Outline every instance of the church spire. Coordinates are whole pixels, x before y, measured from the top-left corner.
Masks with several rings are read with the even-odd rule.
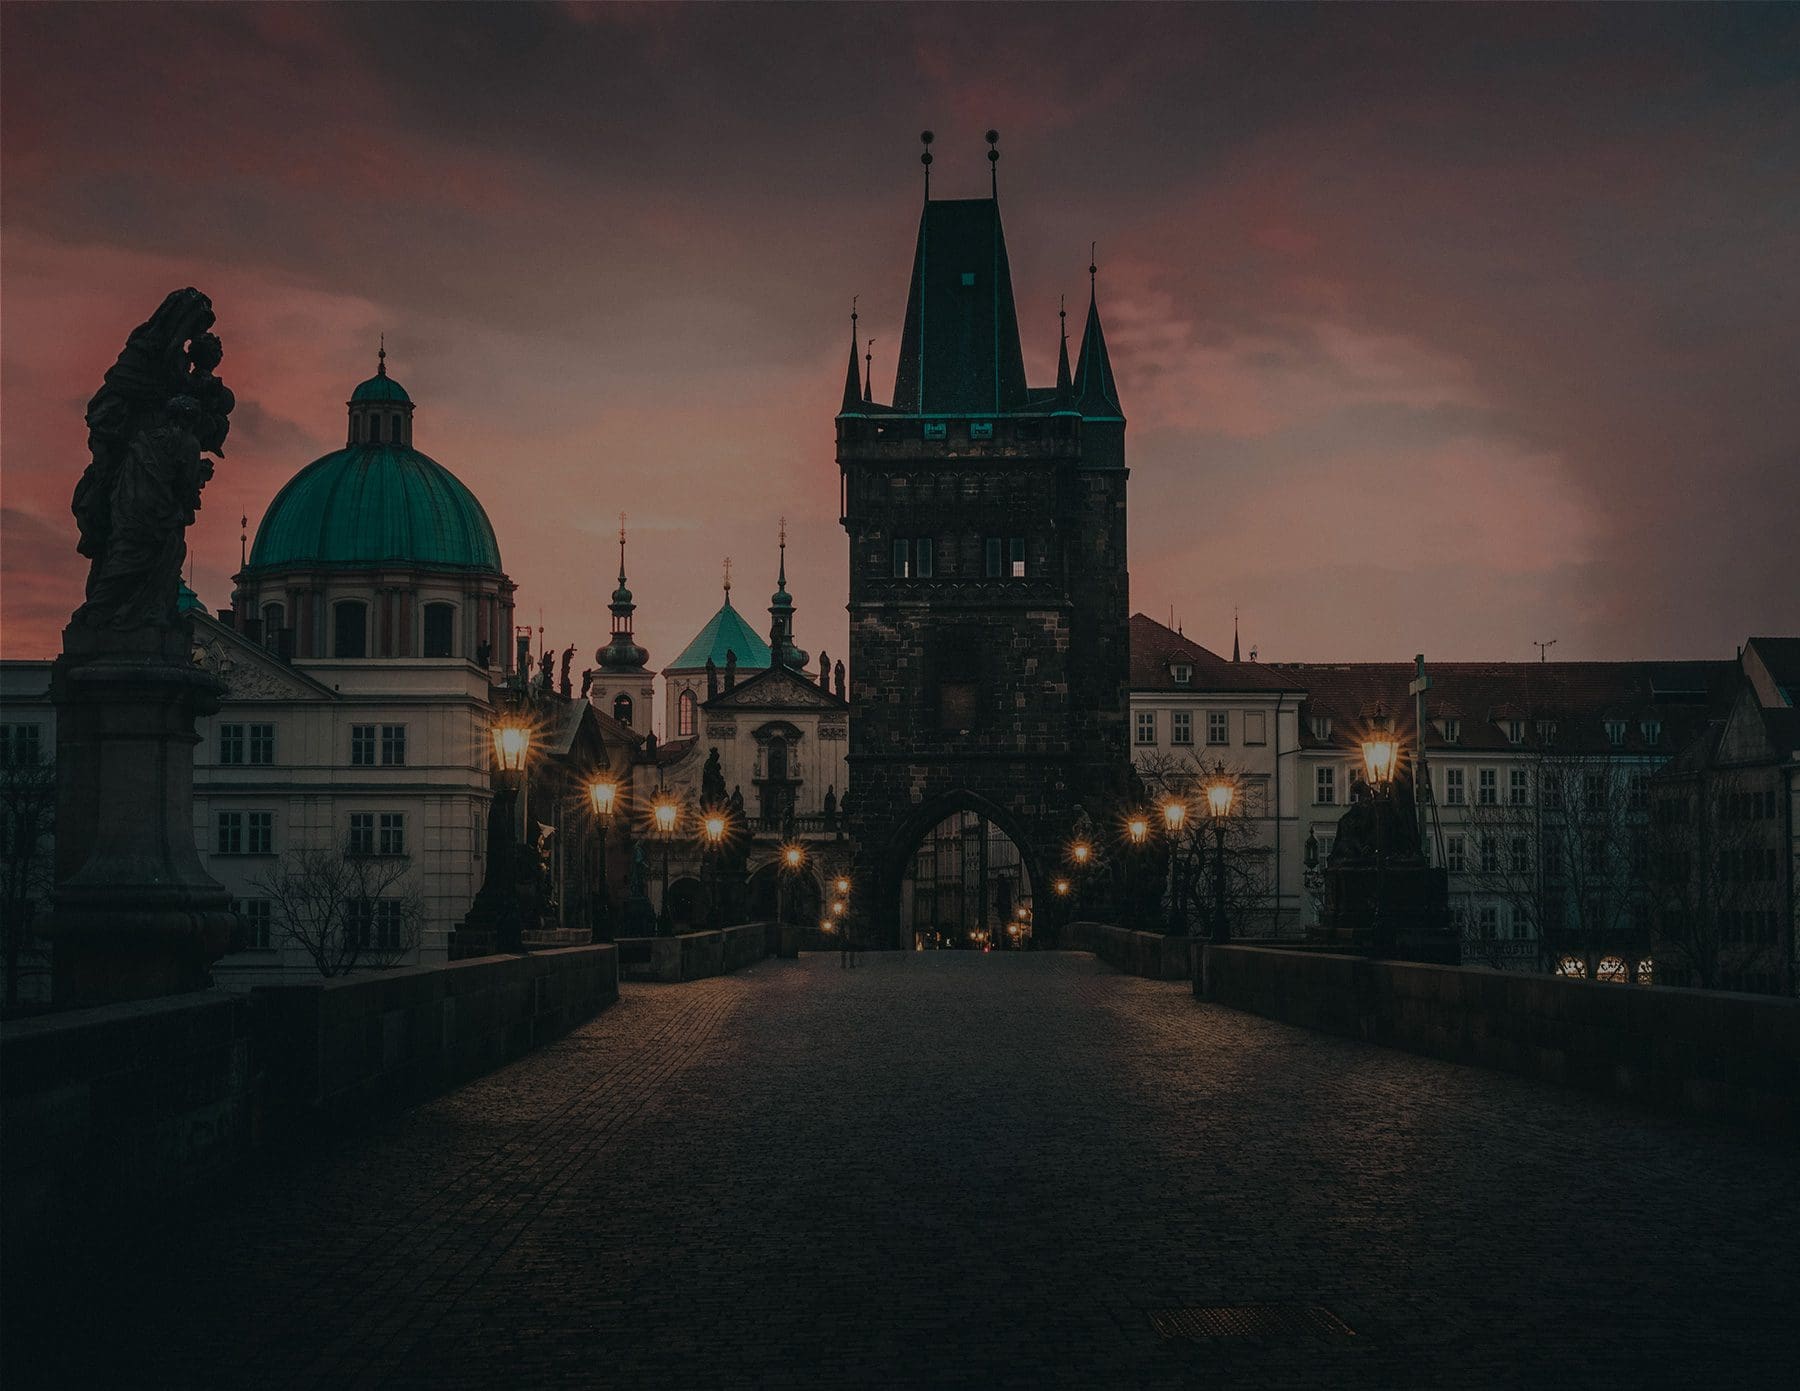
[[[633,631],[635,605],[633,596],[627,584],[625,559],[626,541],[626,514],[619,513],[619,564],[618,585],[612,595],[609,607],[612,615],[611,641],[596,653],[596,660],[602,668],[614,670],[640,668],[647,664],[649,653],[635,642]]]
[[[863,383],[859,380],[858,355],[859,338],[857,329],[858,315],[856,304],[858,296],[853,296],[853,305],[851,319],[851,333],[847,374],[840,414],[861,414],[862,405],[867,398]]]
[[[808,655],[793,644],[794,601],[787,590],[785,572],[786,524],[785,516],[780,519],[778,584],[769,605],[771,621],[769,640],[772,666],[802,669],[807,665]]]
[[[1087,418],[1121,419],[1122,412],[1097,306],[1097,258],[1094,254],[1095,246],[1091,245],[1090,267],[1090,303],[1074,378],[1078,410]]]
[[[865,367],[863,400],[867,403],[872,401],[872,344],[874,340],[872,338],[867,341],[865,349]]]
[[[1073,404],[1072,380],[1068,349],[1066,298],[1059,295],[1059,355],[1056,386],[1056,403],[1059,408]]]
[[[1234,606],[1234,631],[1232,661],[1237,664],[1241,660],[1240,653],[1239,630],[1238,611]]]

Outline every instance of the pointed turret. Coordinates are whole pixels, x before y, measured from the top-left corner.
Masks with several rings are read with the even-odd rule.
[[[786,534],[784,516],[780,525],[778,585],[771,597],[769,609],[771,620],[769,643],[772,665],[802,670],[808,662],[808,654],[793,645],[793,625],[794,603],[786,588],[785,571]]]
[[[865,397],[858,364],[858,350],[859,344],[857,328],[858,316],[853,303],[851,333],[846,383],[842,403],[839,414],[861,414]]]
[[[1090,303],[1073,382],[1077,407],[1086,419],[1124,419],[1097,307],[1097,264],[1090,261]]]
[[[1073,410],[1074,396],[1068,349],[1066,304],[1059,296],[1059,356],[1057,372],[1055,403],[1059,412]]]
[[[1234,608],[1234,628],[1232,662],[1237,663],[1241,661],[1240,652],[1239,629],[1237,612]]]
[[[647,664],[649,653],[635,642],[633,631],[635,605],[633,596],[627,584],[625,561],[626,534],[625,517],[621,512],[619,535],[620,558],[617,589],[613,592],[609,606],[612,616],[611,641],[596,653],[596,660],[602,669],[616,672],[641,668]]]

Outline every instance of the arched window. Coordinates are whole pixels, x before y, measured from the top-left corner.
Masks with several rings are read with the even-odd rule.
[[[265,640],[272,640],[273,634],[284,628],[284,606],[279,602],[272,602],[264,605],[262,609],[262,621]]]
[[[455,605],[445,602],[432,602],[423,606],[423,656],[430,658],[447,658],[454,655]]]
[[[767,775],[769,781],[786,781],[789,776],[789,752],[787,740],[782,735],[770,738],[767,748]]]
[[[361,601],[339,601],[333,608],[333,656],[337,658],[364,658],[367,654],[367,605]]]
[[[614,699],[612,713],[614,718],[624,725],[631,726],[633,717],[633,703],[629,694],[621,693]]]
[[[697,699],[692,689],[685,689],[679,695],[677,705],[677,737],[691,737],[696,733],[697,717]]]
[[[389,438],[392,443],[398,444],[402,443],[402,416],[397,413],[390,418],[390,431]]]

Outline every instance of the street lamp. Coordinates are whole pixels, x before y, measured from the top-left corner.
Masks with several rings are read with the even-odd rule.
[[[799,843],[789,843],[781,848],[777,881],[778,887],[777,922],[784,925],[787,921],[789,880],[803,868],[806,860],[805,849]]]
[[[665,794],[659,794],[652,807],[653,823],[663,845],[662,888],[658,924],[659,935],[673,935],[673,921],[669,903],[670,850],[679,815],[678,805]]]
[[[1168,869],[1168,884],[1169,906],[1166,928],[1169,935],[1181,935],[1186,929],[1181,909],[1178,877],[1179,837],[1187,818],[1187,807],[1183,801],[1171,798],[1163,803],[1161,809],[1164,826],[1168,841],[1169,862]]]
[[[1066,897],[1071,892],[1071,881],[1067,878],[1059,878],[1054,881],[1054,891],[1057,895]]]
[[[610,900],[607,863],[607,841],[610,824],[618,803],[618,788],[615,783],[603,778],[590,783],[588,790],[598,829],[599,859],[599,890],[593,914],[591,941],[604,942],[610,934]]]
[[[525,775],[532,739],[530,724],[511,711],[496,721],[491,733],[499,775],[496,788],[497,813],[493,825],[503,838],[498,846],[490,844],[488,873],[498,892],[495,921],[496,948],[504,952],[523,951],[523,923],[518,882],[522,848],[525,843],[525,800],[528,794]],[[536,889],[534,867],[532,889]]]
[[[1129,844],[1133,850],[1141,849],[1148,839],[1149,823],[1147,816],[1133,815],[1127,820],[1126,829]],[[1128,854],[1125,858],[1125,900],[1128,913],[1136,911],[1132,887],[1135,854]]]
[[[1235,787],[1221,761],[1205,786],[1204,792],[1215,843],[1215,856],[1213,880],[1213,917],[1211,937],[1214,942],[1223,944],[1230,940],[1230,930],[1225,907],[1225,880],[1224,847],[1228,818],[1232,811],[1235,798]]]
[[[701,820],[702,855],[702,875],[707,886],[708,910],[708,927],[716,930],[722,927],[719,894],[717,856],[727,830],[727,819],[720,811],[708,811]]]
[[[1371,928],[1377,951],[1386,953],[1388,925],[1383,913],[1385,855],[1384,832],[1387,815],[1380,802],[1391,793],[1398,762],[1398,742],[1389,730],[1386,714],[1376,714],[1372,720],[1369,734],[1362,741],[1361,750],[1368,781],[1376,799],[1375,832],[1376,888]]]

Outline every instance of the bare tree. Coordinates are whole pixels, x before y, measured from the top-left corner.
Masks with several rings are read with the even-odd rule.
[[[18,1007],[23,977],[48,977],[50,956],[40,922],[53,885],[53,837],[56,784],[55,764],[25,750],[8,747],[0,758],[0,921],[5,977],[5,1007],[10,1011]]]
[[[1779,985],[1794,905],[1784,901],[1780,859],[1784,853],[1774,785],[1760,786],[1736,771],[1717,773],[1700,780],[1676,782],[1658,794],[1651,831],[1659,963],[1673,979],[1705,989],[1753,983]]]
[[[1157,859],[1164,875],[1161,901],[1175,909],[1174,917],[1195,934],[1207,930],[1221,895],[1226,919],[1234,935],[1245,934],[1247,927],[1266,928],[1273,920],[1276,890],[1272,869],[1272,850],[1260,823],[1266,809],[1252,801],[1266,796],[1259,781],[1247,779],[1239,769],[1227,767],[1222,775],[1194,751],[1181,754],[1151,753],[1138,761],[1139,772],[1151,801],[1151,829],[1164,851]],[[1222,821],[1222,839],[1209,812],[1205,787],[1219,775],[1233,785],[1232,811]],[[1169,798],[1179,799],[1187,809],[1181,829],[1171,837],[1155,804]],[[1222,862],[1223,894],[1216,883]],[[1168,856],[1175,855],[1172,875]]]
[[[254,884],[271,901],[271,927],[304,948],[324,977],[340,975],[363,966],[392,966],[418,945],[424,916],[423,898],[406,883],[408,863],[401,858],[341,853],[327,848],[289,851],[275,870]]]
[[[1628,975],[1648,952],[1648,858],[1645,786],[1650,769],[1601,753],[1561,753],[1541,745],[1527,761],[1513,760],[1495,773],[1506,776],[1506,785],[1480,786],[1460,821],[1445,825],[1448,870],[1475,901],[1476,917],[1464,925],[1465,951],[1493,965],[1516,965],[1527,957],[1545,972],[1595,979],[1603,962],[1616,954],[1625,961]],[[1498,935],[1500,907],[1513,927],[1510,939]],[[1494,908],[1493,920],[1482,921],[1483,908]]]

